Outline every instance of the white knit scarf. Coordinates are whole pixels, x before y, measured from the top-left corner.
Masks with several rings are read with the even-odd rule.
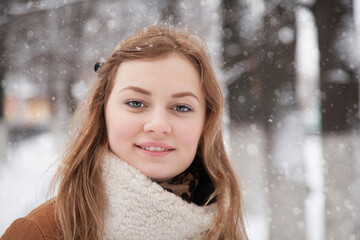
[[[205,207],[198,206],[192,203],[188,203],[176,195],[165,190],[158,184],[147,177],[138,170],[120,159],[111,153],[108,153],[104,159],[103,166],[103,177],[106,194],[105,207],[105,220],[104,239],[114,240],[117,239],[147,240],[192,239],[202,239],[208,230],[217,213],[216,203]]]

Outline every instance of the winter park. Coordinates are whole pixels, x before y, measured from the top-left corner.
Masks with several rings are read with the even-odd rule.
[[[101,69],[94,71],[95,62],[105,63],[116,47],[127,37],[147,27],[162,24],[166,26],[172,25],[193,31],[205,42],[224,101],[224,109],[222,117],[223,139],[226,151],[240,187],[244,225],[249,239],[258,240],[304,239],[309,240],[360,240],[360,76],[360,0],[203,0],[199,1],[183,0],[165,1],[97,0],[1,0],[0,6],[0,238],[15,219],[26,216],[35,208],[57,194],[49,191],[51,181],[60,163],[71,132],[71,121],[77,107],[82,104]],[[155,151],[165,151],[168,146],[158,144]],[[143,51],[139,46],[135,51]]]

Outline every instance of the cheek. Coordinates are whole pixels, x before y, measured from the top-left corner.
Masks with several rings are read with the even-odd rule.
[[[176,127],[176,132],[177,137],[183,146],[185,146],[189,149],[193,150],[190,152],[196,151],[199,140],[202,133],[203,125],[204,124],[200,123],[194,124],[194,122],[188,122],[190,123],[177,124]]]
[[[109,132],[117,139],[128,140],[137,132],[136,129],[136,125],[133,121],[121,120],[120,121],[116,121],[116,122],[112,124],[112,132]]]
[[[106,120],[107,128],[110,144],[112,145],[115,143],[119,143],[125,141],[127,141],[137,133],[141,127],[141,125],[138,120],[132,118],[120,112],[110,112],[106,114]]]

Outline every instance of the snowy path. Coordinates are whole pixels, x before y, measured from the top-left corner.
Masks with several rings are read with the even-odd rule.
[[[56,144],[54,139],[50,133],[46,133],[25,140],[14,146],[8,152],[8,159],[6,163],[0,166],[0,237],[10,224],[16,219],[24,216],[37,206],[46,200],[49,183],[51,178],[55,172]]]

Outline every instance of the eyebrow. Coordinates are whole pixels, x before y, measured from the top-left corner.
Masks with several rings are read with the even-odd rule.
[[[119,93],[126,90],[132,90],[136,92],[138,92],[145,95],[152,95],[151,92],[142,88],[137,87],[133,86],[130,86],[126,87],[120,90]]]
[[[199,102],[200,102],[199,98],[194,94],[191,92],[182,92],[174,94],[171,96],[174,98],[179,98],[188,96],[196,98]]]
[[[151,92],[142,88],[133,86],[129,86],[120,90],[119,93],[126,90],[131,90],[142,94],[151,96],[152,95]],[[172,98],[177,98],[186,97],[188,96],[193,97],[198,101],[200,102],[199,98],[193,93],[191,92],[180,92],[172,95]]]

